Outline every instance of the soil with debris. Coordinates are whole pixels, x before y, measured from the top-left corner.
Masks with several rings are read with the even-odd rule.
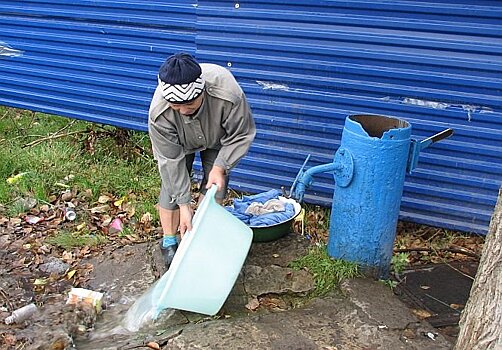
[[[156,241],[159,236],[160,229],[152,224],[152,217],[148,213],[137,219],[134,207],[134,194],[119,199],[110,194],[102,194],[96,203],[90,202],[90,193],[65,190],[44,204],[30,198],[19,198],[17,205],[25,208],[25,213],[9,218],[5,207],[0,206],[0,320],[4,320],[13,311],[32,302],[38,306],[38,312],[25,321],[8,325],[0,323],[1,349],[70,349],[73,340],[92,331],[96,321],[96,309],[84,303],[66,304],[68,292],[72,287],[97,288],[95,279],[91,279],[99,265],[99,261],[113,256],[115,250]],[[395,251],[406,254],[407,261],[412,267],[430,263],[461,261],[478,261],[482,249],[483,237],[463,235],[425,226],[399,222]],[[269,292],[256,276],[263,275],[260,264],[252,264],[245,269],[248,287],[256,297],[249,299],[235,291],[229,305],[236,300],[241,305],[244,300],[247,309],[253,311],[259,308],[284,309],[298,300],[285,300],[277,297],[282,291]],[[326,241],[327,232],[318,225],[327,219],[325,210],[314,208],[306,213],[306,222],[304,228],[294,227],[296,232],[302,234],[313,243]],[[278,283],[277,289],[291,278],[291,271],[284,271],[285,267],[267,268],[266,273]],[[62,238],[66,232],[68,239],[79,242],[79,247],[66,246]],[[75,221],[67,215],[69,208],[76,213]],[[306,293],[301,288],[294,293]],[[161,272],[157,271],[153,277],[157,278]]]

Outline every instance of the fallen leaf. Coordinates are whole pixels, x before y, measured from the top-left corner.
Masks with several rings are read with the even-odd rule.
[[[431,317],[432,315],[433,314],[428,311],[423,309],[411,309],[412,313],[420,319],[425,319]]]
[[[22,220],[19,218],[11,218],[9,221],[11,225],[15,226],[21,224]]]
[[[420,288],[426,290],[430,289],[430,286],[425,285],[421,285]]]
[[[67,278],[70,279],[75,275],[76,271],[77,270],[72,270],[67,273]]]
[[[145,345],[149,348],[152,349],[159,350],[161,349],[159,344],[155,342],[149,342]]]
[[[86,246],[80,250],[80,255],[84,256],[90,253],[90,250],[89,246]]]
[[[77,225],[76,230],[79,231],[83,230],[86,226],[86,223],[80,223],[82,224]]]
[[[257,298],[253,298],[245,305],[246,309],[250,310],[251,311],[255,311],[260,305],[260,303]]]
[[[460,304],[456,304],[452,303],[451,305],[450,303],[450,307],[456,310],[464,308],[465,305]]]
[[[37,286],[38,285],[43,285],[47,284],[47,279],[43,278],[38,278],[34,281],[33,285]]]
[[[62,350],[66,349],[68,344],[63,340],[61,339],[57,339],[56,341],[51,344],[50,350]]]
[[[13,262],[12,267],[20,267],[24,266],[26,258],[27,257],[23,257],[17,261]]]
[[[62,260],[67,263],[72,263],[73,261],[73,256],[72,252],[64,251],[62,254]]]
[[[118,200],[116,200],[113,204],[115,205],[113,206],[120,207],[127,198],[127,196],[123,196],[123,197]]]
[[[99,195],[98,201],[99,203],[104,204],[112,200],[112,198],[106,195],[101,195],[100,197]]]
[[[144,214],[143,214],[140,220],[141,223],[143,224],[147,224],[151,222],[153,218],[152,216],[153,215],[148,212]]]
[[[43,261],[43,260],[39,255],[35,255],[34,262],[37,265],[41,264]]]
[[[101,226],[104,227],[108,226],[111,222],[113,218],[107,215],[104,215],[102,219],[104,220],[101,222]]]
[[[127,216],[130,218],[134,216],[135,214],[135,207],[133,205],[126,203],[123,207],[123,211],[124,209],[127,213]]]
[[[63,193],[62,192],[61,200],[65,202],[70,202],[73,198],[73,193],[69,190],[67,191]]]
[[[279,298],[274,297],[270,296],[266,296],[261,298],[260,297],[259,303],[263,306],[270,309],[278,309],[285,310],[287,309],[287,305],[285,301]]]
[[[54,212],[53,214],[45,218],[45,221],[50,221],[56,218],[56,214]],[[60,222],[57,222],[58,225]]]
[[[40,254],[46,254],[50,253],[51,249],[47,245],[43,244],[45,245],[41,245],[39,249],[36,251]]]
[[[40,210],[34,207],[35,208],[32,208],[29,210],[29,214],[36,216],[39,216],[40,212]]]
[[[125,237],[132,242],[137,242],[141,240],[139,236],[136,234],[130,234]]]
[[[97,207],[91,208],[91,213],[96,214],[105,213],[111,207],[107,204],[103,204],[105,205],[98,205]]]

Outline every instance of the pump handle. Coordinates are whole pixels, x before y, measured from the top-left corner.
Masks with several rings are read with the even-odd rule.
[[[407,172],[411,174],[418,164],[418,160],[420,152],[426,148],[437,142],[453,135],[454,131],[451,127],[440,132],[421,141],[420,142],[412,139],[411,142],[409,156],[408,154],[407,169],[406,167]]]
[[[447,129],[442,131],[420,142],[423,143],[427,143],[428,145],[439,141],[446,138],[450,137],[454,132],[454,130],[450,128]]]

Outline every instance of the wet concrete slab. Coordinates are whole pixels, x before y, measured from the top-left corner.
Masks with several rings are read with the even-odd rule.
[[[159,343],[163,349],[381,349],[448,349],[452,346],[427,323],[419,321],[391,291],[381,283],[366,279],[356,279],[344,283],[340,291],[329,296],[312,300],[307,295],[314,287],[313,277],[306,271],[294,271],[288,267],[289,262],[306,254],[310,243],[300,236],[291,234],[277,241],[254,244],[236,283],[230,295],[219,314],[213,317],[176,310],[166,310],[155,324],[134,334],[109,332],[110,327],[116,327],[120,319],[136,298],[148,289],[163,272],[159,251],[155,242],[124,247],[109,255],[93,261],[94,268],[88,288],[105,292],[105,311],[99,316],[95,333],[102,335],[91,341],[83,338],[77,339],[77,349],[127,349],[152,341]],[[260,307],[252,307],[252,301],[261,301]]]

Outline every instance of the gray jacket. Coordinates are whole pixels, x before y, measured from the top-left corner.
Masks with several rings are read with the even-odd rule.
[[[228,171],[237,165],[238,161],[246,154],[255,136],[256,131],[250,108],[243,92],[233,76],[226,68],[213,64],[200,64],[205,82],[205,87],[203,103],[196,115],[191,117],[184,116],[170,108],[170,104],[162,96],[158,86],[150,104],[148,126],[154,154],[157,161],[163,188],[161,192],[160,206],[165,208],[167,203],[185,204],[190,202],[191,198],[190,189],[190,178],[186,168],[185,155],[207,149],[217,149],[219,152],[214,164]]]

